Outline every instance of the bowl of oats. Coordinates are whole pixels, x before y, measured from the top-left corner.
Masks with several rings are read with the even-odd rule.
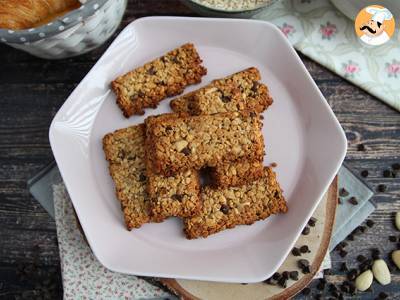
[[[246,18],[250,17],[258,12],[264,8],[265,8],[280,0],[243,0],[239,1],[235,0],[181,0],[181,2],[199,14],[204,16],[219,17]]]

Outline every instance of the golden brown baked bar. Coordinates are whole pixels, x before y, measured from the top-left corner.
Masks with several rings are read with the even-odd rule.
[[[200,195],[200,183],[199,172],[192,170],[188,170],[186,171],[177,173],[173,176],[167,177],[160,175],[156,175],[152,174],[148,175],[148,193],[150,197],[150,208],[152,217],[157,220],[162,220],[170,216],[185,217],[189,217],[198,214],[202,206]]]
[[[262,123],[259,115],[253,112],[245,111],[241,112],[229,112],[210,115],[192,116],[173,114],[169,114],[161,118],[150,118],[146,119],[147,140],[146,145],[149,160],[147,168],[157,174],[168,176],[182,170],[194,169],[198,170],[204,167],[214,167],[219,164],[241,160],[256,161],[261,161],[264,154],[264,142],[261,130]]]
[[[18,30],[31,28],[39,26],[65,14],[70,11],[77,8],[82,4],[77,0],[5,0],[0,0],[0,28]]]
[[[287,205],[282,193],[282,191],[276,179],[276,175],[270,167],[264,167],[264,177],[241,187],[233,187],[222,189],[214,189],[210,187],[205,187],[202,191],[201,196],[203,200],[203,206],[201,214],[184,220],[184,231],[188,239],[193,239],[201,237],[206,237],[210,235],[226,229],[235,227],[237,225],[250,225],[256,221],[265,219],[272,214],[283,213],[287,212]]]
[[[248,110],[254,111],[260,113],[273,103],[273,101],[269,93],[267,86],[259,82],[261,78],[258,68],[252,67],[224,78],[215,80],[206,86],[202,88],[177,98],[171,101],[170,106],[174,112],[187,112],[194,115],[210,114],[233,111]]]
[[[258,179],[262,177],[264,172],[263,169],[263,161],[248,161],[244,160],[246,161],[241,161],[219,165],[214,168],[212,168],[210,173],[212,180],[213,185],[219,187],[219,188],[226,187],[240,186],[249,183]]]
[[[206,74],[206,70],[201,64],[201,60],[193,44],[189,43],[169,52],[163,56],[152,61],[114,80],[110,85],[117,96],[117,103],[123,112],[124,116],[128,117],[134,114],[144,115],[144,108],[155,108],[159,102],[167,97],[181,94],[186,86],[200,82],[202,76]]]
[[[150,202],[146,192],[146,188],[147,180],[146,176],[145,155],[144,151],[145,131],[144,124],[141,124],[107,134],[103,139],[103,146],[107,161],[108,159],[110,173],[115,183],[117,198],[120,200],[127,229],[137,228],[151,220],[149,213]]]

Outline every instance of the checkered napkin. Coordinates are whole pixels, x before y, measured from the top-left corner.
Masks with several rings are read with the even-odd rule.
[[[64,299],[119,299],[123,298],[132,299],[172,299],[172,296],[144,280],[137,277],[115,273],[106,269],[96,260],[78,228],[78,224],[72,206],[56,164],[54,162],[28,182],[29,187],[32,194],[56,221],[64,291]],[[359,204],[356,206],[349,204],[346,197],[338,207],[336,215],[336,225],[333,232],[330,248],[331,250],[352,231],[365,220],[368,215],[375,209],[375,205],[369,200],[373,192],[343,165],[339,172],[339,187],[344,188],[349,192],[349,196],[357,197]],[[330,267],[329,253],[321,266],[322,270]]]

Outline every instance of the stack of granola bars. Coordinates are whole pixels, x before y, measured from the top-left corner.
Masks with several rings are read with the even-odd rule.
[[[115,183],[117,196],[120,201],[127,227],[130,230],[149,222],[161,222],[171,216],[183,218],[185,236],[190,239],[203,237],[240,224],[250,224],[274,214],[287,212],[287,206],[275,174],[270,167],[263,167],[264,144],[261,113],[272,104],[267,86],[260,82],[260,72],[253,67],[223,78],[215,80],[204,87],[170,101],[173,113],[149,117],[141,124],[118,130],[105,136],[103,144],[111,175]],[[181,94],[186,86],[200,82],[206,71],[193,44],[186,44],[114,80],[112,87],[117,96],[117,102],[126,117],[144,113],[144,108],[155,107],[164,98]],[[205,175],[211,179],[203,185],[200,179]]]

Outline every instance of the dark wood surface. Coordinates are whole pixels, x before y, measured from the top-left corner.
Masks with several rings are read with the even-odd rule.
[[[0,44],[0,56],[2,60],[0,71],[0,299],[43,299],[58,299],[62,297],[62,289],[55,223],[28,192],[26,182],[50,162],[53,158],[48,139],[48,129],[52,119],[69,94],[85,75],[107,47],[109,43],[88,54],[75,58],[58,61],[45,61]],[[386,192],[376,194],[373,198],[379,208],[369,217],[375,221],[375,226],[364,234],[356,237],[347,248],[349,254],[343,259],[334,252],[332,256],[333,264],[332,275],[327,276],[328,281],[341,282],[344,278],[344,273],[338,270],[340,262],[345,261],[351,266],[357,266],[355,258],[360,253],[367,255],[371,247],[379,247],[385,255],[396,247],[396,243],[389,243],[388,235],[400,236],[393,226],[393,213],[400,209],[400,177],[387,179],[383,177],[382,172],[396,162],[400,162],[400,113],[392,109],[377,99],[301,55],[307,68],[330,104],[346,132],[349,142],[346,162],[354,172],[359,173],[363,170],[369,170],[369,176],[365,180],[374,190],[378,184],[385,184],[389,187]],[[136,18],[149,15],[195,15],[178,1],[164,1],[148,0],[130,2],[120,29]],[[400,298],[400,272],[394,270],[391,285],[383,287],[376,283],[373,284],[373,292],[357,294],[364,299],[373,299],[381,291],[386,291],[393,299]],[[357,151],[357,146],[361,142],[367,147],[365,152]]]

